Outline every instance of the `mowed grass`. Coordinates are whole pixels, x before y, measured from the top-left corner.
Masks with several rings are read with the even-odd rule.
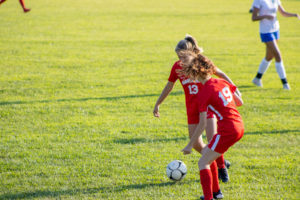
[[[245,104],[239,110],[243,117],[246,129],[244,138],[227,152],[225,156],[232,164],[230,171],[230,183],[220,185],[226,199],[299,199],[300,88],[300,20],[279,17],[281,28],[280,47],[292,91],[283,91],[273,63],[263,78],[264,88],[253,87],[251,81],[264,54],[265,48],[258,38],[258,23],[251,22],[249,11],[252,1],[216,0],[212,1],[196,0],[151,0],[113,0],[109,1],[97,0],[73,1],[67,0],[26,1],[27,7],[32,8],[31,12],[23,14],[18,1],[8,1],[0,6],[0,118],[0,199],[179,199],[198,199],[202,193],[197,165],[200,156],[195,152],[188,156],[183,156],[181,150],[188,142],[188,136],[183,92],[179,82],[160,108],[161,119],[152,117],[152,109],[167,80],[172,65],[177,59],[174,50],[176,43],[188,33],[196,37],[208,56],[224,71],[230,76],[241,90]],[[175,184],[166,177],[165,166],[174,159],[184,160],[188,168],[188,174],[184,180]],[[283,4],[287,11],[300,13],[300,0],[284,0]]]

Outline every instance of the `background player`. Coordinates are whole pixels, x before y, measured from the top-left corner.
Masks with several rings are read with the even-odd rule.
[[[200,81],[203,85],[203,87],[198,96],[199,105],[198,110],[200,114],[200,121],[187,146],[182,150],[184,154],[190,154],[193,146],[201,135],[205,128],[207,121],[207,111],[209,107],[216,115],[218,119],[218,130],[209,143],[202,151],[202,156],[199,161],[198,164],[200,172],[200,178],[204,196],[200,199],[210,200],[214,198],[219,199],[223,198],[223,195],[220,189],[217,174],[215,159],[226,152],[228,148],[241,139],[244,132],[244,128],[241,116],[235,106],[240,106],[244,103],[236,91],[236,86],[233,85],[222,79],[215,79],[211,77],[216,72],[216,66],[207,58],[200,53],[197,54],[192,52],[187,51],[181,53],[182,68],[181,72],[183,75],[192,79]]]
[[[155,117],[160,117],[159,107],[164,100],[169,94],[172,90],[177,79],[179,79],[184,90],[185,96],[187,117],[188,123],[189,137],[191,137],[196,127],[199,122],[199,113],[197,108],[199,103],[197,97],[203,85],[198,81],[193,81],[183,76],[180,76],[176,71],[181,69],[180,60],[177,60],[173,66],[167,83],[156,103],[154,108],[153,113]],[[184,40],[179,41],[176,47],[175,51],[180,59],[180,52],[186,50],[198,53],[202,52],[202,49],[198,45],[196,40],[191,36],[187,35]],[[222,154],[217,160],[219,175],[220,179],[224,182],[228,182],[229,178],[228,173],[226,167],[228,168],[231,164],[227,161],[225,161]],[[211,112],[208,112],[207,119],[207,123],[206,132],[207,140],[210,141],[216,132],[216,120],[214,116]],[[194,149],[201,153],[201,152],[205,145],[201,137],[194,143]],[[234,84],[227,75],[223,72],[220,69],[216,68],[215,75],[226,80],[232,84]]]
[[[20,3],[22,7],[24,12],[26,13],[30,11],[30,9],[26,8],[25,5],[24,0],[19,0]],[[0,0],[0,5],[6,1],[7,0]]]
[[[275,41],[279,39],[279,23],[277,19],[277,9],[284,17],[297,17],[299,20],[300,18],[298,14],[289,13],[285,11],[281,4],[280,0],[254,0],[252,7],[253,8],[252,19],[254,21],[260,21],[260,33],[261,41],[266,44],[266,53],[265,58],[261,61],[256,77],[252,81],[256,86],[262,87],[263,85],[261,79],[264,74],[268,68],[270,64],[272,59],[275,58],[275,66],[278,74],[281,80],[283,85],[283,89],[291,90],[287,81],[286,76],[285,68],[282,60],[280,51],[277,42]]]

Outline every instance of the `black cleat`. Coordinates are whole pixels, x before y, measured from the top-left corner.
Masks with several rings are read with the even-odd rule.
[[[225,166],[228,170],[229,169],[231,165],[231,164],[228,160],[224,160]]]
[[[221,168],[223,169],[218,169],[218,178],[222,180],[222,182],[226,183],[227,182],[229,181],[229,177],[228,172],[226,168]]]
[[[223,199],[224,197],[220,189],[218,192],[213,192],[213,200],[215,199],[215,200],[219,199]],[[204,200],[204,196],[201,196],[200,199],[203,200]]]

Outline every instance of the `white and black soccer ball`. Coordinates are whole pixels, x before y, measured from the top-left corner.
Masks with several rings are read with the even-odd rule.
[[[175,181],[179,181],[183,179],[186,176],[187,172],[187,168],[185,164],[181,161],[179,160],[175,160],[171,162],[167,165],[166,171],[167,175],[171,180]]]

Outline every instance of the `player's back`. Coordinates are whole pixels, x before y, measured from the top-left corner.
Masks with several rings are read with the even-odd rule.
[[[233,98],[233,94],[237,87],[233,85],[222,79],[211,78],[205,83],[200,95],[202,96],[206,96],[206,100],[205,100],[207,108],[213,111],[216,115],[218,119],[218,131],[223,128],[223,132],[231,129],[238,125],[242,124],[242,119],[238,111],[237,111],[235,103]]]

